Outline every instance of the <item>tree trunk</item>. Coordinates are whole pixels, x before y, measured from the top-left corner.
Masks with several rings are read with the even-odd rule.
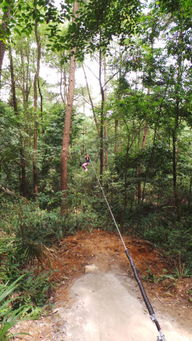
[[[19,150],[20,156],[20,165],[19,176],[19,180],[20,186],[19,184],[20,194],[25,197],[26,197],[27,193],[26,176],[25,158],[24,154],[23,145],[23,141],[21,133],[20,136],[20,146]],[[11,101],[14,111],[14,112],[17,117],[18,113],[18,110],[16,92],[15,80],[14,67],[12,53],[11,47],[9,47],[9,54],[10,64],[11,84],[12,99]]]
[[[33,86],[34,88],[34,102],[33,106],[34,110],[34,125],[33,146],[33,167],[32,165],[33,171],[33,192],[36,196],[38,193],[38,177],[37,162],[38,142],[38,119],[37,115],[38,105],[38,86],[40,69],[41,49],[40,34],[39,36],[38,27],[38,23],[36,19],[35,22],[35,36],[37,47],[37,58],[36,71],[35,73]],[[34,0],[34,8],[36,9],[37,4],[36,0]]]
[[[191,203],[192,193],[192,176],[190,176],[189,184],[188,197],[188,209],[192,208],[191,207]]]
[[[108,141],[107,143],[108,136],[106,123],[105,121],[104,130],[104,142],[105,140],[104,147],[104,169],[107,170],[108,168]]]
[[[74,97],[75,79],[76,63],[75,50],[73,50],[70,59],[69,80],[66,109],[65,116],[63,134],[62,146],[61,157],[61,191],[63,191],[63,198],[61,208],[61,214],[64,214],[67,210],[67,203],[66,203],[68,184],[68,172],[67,168],[69,153],[70,138],[72,113]],[[74,2],[73,8],[74,18],[76,17],[78,8],[78,3]]]
[[[10,18],[10,10],[13,4],[13,0],[8,0],[6,4],[6,11],[3,13],[1,22],[0,27],[0,31],[2,38],[4,35],[4,39],[6,37],[8,25]],[[5,45],[4,41],[0,40],[0,86],[1,88],[1,83],[2,69],[3,61],[5,53],[6,47],[6,43]]]
[[[20,56],[21,67],[20,72],[21,70],[22,87],[21,92],[22,90],[22,98],[23,110],[25,115],[25,119],[26,121],[30,118],[28,117],[29,113],[28,111],[29,103],[29,97],[31,86],[30,72],[29,68],[30,66],[29,55],[30,53],[27,45],[26,50],[22,48],[19,50]],[[26,162],[25,148],[26,140],[27,138],[20,136],[20,192],[22,195],[26,197],[29,193],[26,168],[27,163]],[[25,59],[26,56],[26,61]]]
[[[128,175],[127,177],[128,171],[128,161],[130,146],[130,139],[128,135],[128,140],[126,150],[125,162],[124,179],[124,193],[123,208],[121,213],[120,224],[122,229],[124,230],[124,225],[126,212],[127,208],[128,198],[127,188],[128,184]]]
[[[114,144],[114,154],[116,155],[118,151],[118,130],[119,122],[116,118],[115,121],[115,128],[114,126],[115,131]]]
[[[70,58],[69,83],[69,85],[67,97],[67,101],[65,117],[63,135],[63,139],[61,157],[61,190],[65,191],[68,187],[67,182],[68,175],[67,177],[67,167],[69,148],[70,141],[71,123],[72,112],[74,96],[75,78],[76,63],[76,59],[74,55]]]
[[[83,65],[84,79],[85,77],[86,86],[87,90],[90,103],[93,115],[93,117],[95,124],[98,135],[99,137],[99,126],[96,114],[95,109],[91,95],[91,94],[88,82],[87,77],[84,66]]]
[[[26,170],[26,164],[24,151],[23,144],[23,140],[21,136],[20,139],[20,194],[26,197],[28,193],[27,187]]]
[[[178,95],[176,92],[176,111],[175,124],[174,128],[172,132],[172,167],[173,185],[173,189],[174,203],[176,210],[176,212],[179,220],[180,213],[179,212],[179,206],[177,188],[177,157],[178,159],[177,152],[177,142],[178,136],[177,138],[178,133],[179,119],[179,102]]]
[[[15,114],[18,115],[17,100],[16,96],[15,79],[14,71],[13,60],[11,47],[9,45],[9,54],[10,66],[11,82],[11,90],[12,96],[11,103],[13,107]]]
[[[178,130],[179,125],[180,109],[181,98],[180,97],[180,89],[182,82],[182,66],[183,58],[182,53],[183,35],[182,30],[179,31],[178,42],[178,46],[177,67],[177,80],[175,86],[175,96],[176,100],[175,107],[175,123],[174,128],[172,134],[172,147],[173,145],[172,153],[173,165],[172,163],[173,177],[173,187],[174,203],[178,220],[180,219],[180,208],[178,199],[177,184],[177,161],[178,157],[177,150]]]
[[[102,53],[100,49],[99,54],[99,80],[101,97],[100,116],[100,176],[102,181],[102,179],[104,167],[104,127],[105,121],[104,110],[105,96],[104,89],[102,83]]]
[[[65,106],[67,99],[67,80],[66,71],[64,67],[63,69],[63,65],[60,65],[60,85],[59,83],[60,87],[60,95],[63,103]],[[65,53],[63,53],[63,57],[65,57]]]
[[[147,139],[147,137],[149,129],[147,125],[148,124],[146,124],[143,130],[143,136],[142,138],[141,149],[144,149],[146,145]],[[143,186],[143,191],[141,187],[142,186],[142,182],[140,182],[140,190],[142,194],[142,197],[139,198],[142,199],[142,203],[144,201],[145,197],[145,192],[146,180],[146,176],[145,179]],[[142,170],[143,169],[140,169],[140,173]],[[145,173],[147,170],[146,168]]]
[[[106,122],[106,111],[104,114],[104,169],[107,170],[108,166],[108,143],[107,138],[108,140],[108,134]],[[106,86],[107,82],[107,71],[106,62],[106,58],[105,56],[103,60],[104,70],[104,88],[103,86],[104,92],[104,101],[106,101],[107,95],[107,90]]]
[[[22,92],[23,108],[25,112],[28,110],[29,101],[29,97],[31,86],[31,80],[29,67],[30,65],[29,55],[30,53],[27,46],[26,51],[21,48],[19,51],[20,53],[21,65],[21,69],[22,87]],[[26,53],[26,62],[25,60],[24,53]]]
[[[138,181],[137,186],[137,198],[138,204],[140,203],[141,199],[141,183],[140,179],[141,171],[141,167],[140,163],[137,167],[137,169],[136,169]],[[140,131],[139,129],[138,140],[138,149],[140,149]]]
[[[0,41],[0,88],[1,86],[1,82],[2,68],[4,56],[6,48],[4,42],[2,41]]]
[[[175,207],[179,206],[178,205],[177,190],[177,164],[176,145],[177,143],[176,132],[174,129],[172,136],[172,146],[173,144],[172,153],[172,160],[173,160],[172,164],[173,180],[173,185],[174,201]]]
[[[5,35],[6,37],[7,25],[7,21],[9,17],[10,13],[10,7],[12,0],[11,0],[5,13],[3,14],[2,19],[2,23],[0,25],[0,32],[2,36]],[[5,54],[6,46],[4,42],[5,41],[0,40],[0,87],[1,85],[2,68],[4,56]]]

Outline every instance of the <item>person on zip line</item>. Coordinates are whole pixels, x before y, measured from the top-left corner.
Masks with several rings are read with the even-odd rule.
[[[85,157],[85,161],[82,165],[82,168],[86,171],[88,171],[88,168],[87,167],[90,162],[90,158],[89,154],[86,154]]]

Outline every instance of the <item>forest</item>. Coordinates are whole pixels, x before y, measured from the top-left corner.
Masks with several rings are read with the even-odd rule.
[[[49,257],[51,248],[66,236],[81,230],[101,229],[111,231],[115,229],[97,180],[101,183],[116,219],[123,234],[135,236],[148,241],[160,249],[172,265],[172,277],[192,277],[192,92],[191,85],[192,9],[190,0],[161,0],[157,1],[123,0],[1,0],[0,9],[0,246],[0,340],[9,340],[9,330],[19,316],[38,316],[49,294],[52,285],[46,272],[37,276],[34,267]],[[91,161],[86,172],[82,168],[86,153],[90,155]],[[10,293],[19,292],[16,298]]]

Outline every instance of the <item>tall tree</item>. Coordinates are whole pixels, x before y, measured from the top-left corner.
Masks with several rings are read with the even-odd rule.
[[[13,3],[13,0],[10,0],[10,3],[6,2],[2,9],[0,9],[1,13],[0,11],[0,22],[1,20],[0,27],[0,84],[1,82],[1,78],[3,61],[5,53],[6,47],[6,43],[8,31],[8,23],[10,15],[10,10]]]
[[[5,41],[0,40],[0,85],[1,83],[1,78],[2,70],[3,60],[6,48],[6,46],[4,42]]]
[[[102,52],[100,48],[99,55],[99,82],[101,98],[100,115],[100,176],[102,180],[102,178],[104,167],[104,138],[105,120],[105,111],[104,107],[105,103],[105,95],[104,86],[102,78],[103,60],[102,56]]]
[[[39,31],[38,26],[38,17],[35,13],[35,22],[34,27],[35,37],[37,48],[36,69],[34,77],[33,87],[34,91],[34,106],[33,104],[34,110],[34,127],[33,148],[33,190],[34,194],[38,194],[38,179],[37,162],[38,142],[38,92],[39,76],[40,70],[41,50],[41,44]],[[37,0],[34,0],[34,4],[33,2],[35,12],[38,12],[37,5]]]
[[[22,131],[20,126],[19,135],[19,156],[20,160],[19,179],[19,187],[20,193],[22,196],[26,196],[27,194],[26,172],[26,166],[24,153],[23,144]],[[9,57],[10,63],[11,83],[11,92],[12,96],[11,103],[13,107],[15,115],[18,119],[19,114],[18,107],[18,102],[16,92],[16,85],[14,67],[12,52],[12,49],[10,45],[9,48]]]
[[[67,99],[65,116],[63,134],[62,146],[61,157],[61,189],[63,192],[63,198],[61,210],[61,212],[63,215],[67,207],[65,200],[67,196],[68,182],[68,171],[67,169],[69,153],[70,138],[71,128],[71,122],[73,106],[74,94],[75,82],[76,60],[75,51],[76,53],[75,48],[71,51],[70,63],[69,74],[69,82],[68,86]],[[78,8],[78,3],[79,2],[75,1],[73,7],[73,22],[77,16]]]

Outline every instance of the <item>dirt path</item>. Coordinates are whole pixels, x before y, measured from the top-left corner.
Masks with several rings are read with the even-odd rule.
[[[60,244],[52,261],[52,267],[56,270],[51,279],[60,283],[51,299],[54,300],[54,307],[52,312],[36,321],[23,321],[17,325],[13,332],[28,332],[31,336],[21,336],[14,340],[51,341],[101,341],[125,341],[149,341],[156,340],[157,334],[155,327],[148,317],[142,304],[141,298],[131,272],[118,237],[116,234],[98,230],[91,232],[79,232],[75,235],[65,238]],[[137,239],[126,237],[125,242],[133,257],[142,277],[151,277],[152,282],[144,281],[144,285],[162,325],[167,334],[168,340],[181,341],[192,341],[192,318],[191,303],[187,301],[187,291],[192,288],[192,282],[188,279],[175,281],[167,279],[158,282],[157,280],[169,266],[158,252],[151,244]],[[87,264],[95,264],[96,268],[95,273],[83,275]]]

